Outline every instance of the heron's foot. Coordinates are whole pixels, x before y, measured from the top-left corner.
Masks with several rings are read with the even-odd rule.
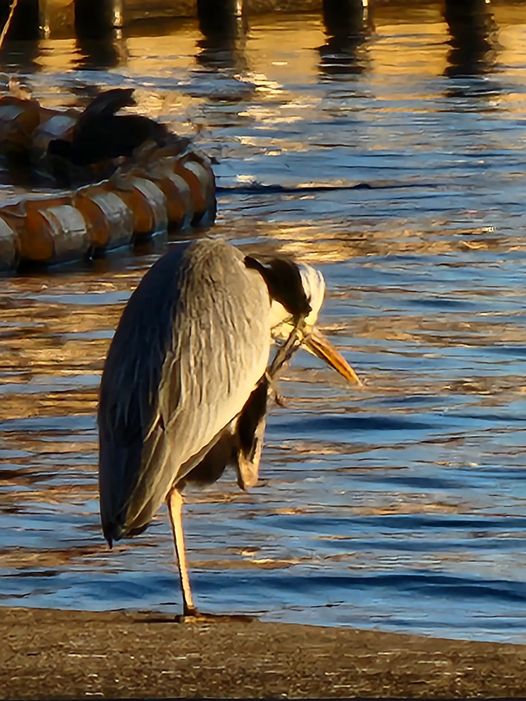
[[[183,611],[182,615],[178,616],[178,620],[182,623],[186,623],[199,622],[201,615],[193,604],[189,605],[186,601],[183,604]]]

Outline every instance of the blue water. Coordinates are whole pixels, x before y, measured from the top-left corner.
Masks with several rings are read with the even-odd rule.
[[[51,106],[82,103],[96,86],[136,85],[139,110],[167,122],[218,159],[219,215],[212,232],[254,252],[282,252],[315,264],[324,272],[329,290],[321,325],[365,380],[364,390],[352,390],[312,356],[298,355],[280,383],[288,407],[271,409],[260,485],[249,494],[239,492],[230,474],[208,489],[187,494],[186,531],[195,597],[203,611],[256,613],[265,619],[395,630],[458,638],[526,642],[526,323],[525,300],[526,250],[526,12],[519,3],[489,5],[467,43],[458,22],[441,16],[437,2],[407,8],[385,5],[353,32],[325,26],[321,15],[251,17],[248,31],[230,39],[203,37],[195,21],[140,25],[90,54],[73,40],[51,38],[29,48],[13,44],[3,55],[3,70],[16,71],[38,99]],[[99,531],[96,472],[97,464],[96,399],[102,361],[122,306],[139,279],[170,242],[158,238],[150,247],[121,252],[94,263],[4,278],[0,286],[0,604],[93,609],[129,608],[180,611],[180,598],[165,513],[141,536],[107,551]]]

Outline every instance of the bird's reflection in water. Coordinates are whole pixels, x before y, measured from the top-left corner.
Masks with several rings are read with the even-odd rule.
[[[328,79],[340,79],[351,78],[364,72],[368,64],[368,57],[366,47],[366,41],[373,27],[370,11],[358,0],[351,0],[343,3],[338,0],[325,0],[323,4],[323,14],[327,38],[327,42],[319,48],[320,58],[320,72]]]
[[[480,77],[492,72],[495,68],[499,46],[498,39],[498,27],[495,21],[491,7],[485,0],[463,0],[463,2],[446,2],[444,9],[444,18],[448,26],[450,37],[449,43],[448,64],[444,73],[448,78]],[[479,80],[472,84],[464,82],[449,86],[448,96],[460,96],[492,93],[499,90],[494,81],[488,82]]]
[[[248,26],[246,15],[239,15],[232,12],[228,2],[223,9],[214,6],[214,10],[203,11],[202,3],[198,3],[200,7],[199,16],[199,27],[203,37],[198,43],[198,53],[196,59],[199,65],[205,68],[213,70],[232,70],[240,73],[246,70],[247,64],[245,53],[246,37]]]

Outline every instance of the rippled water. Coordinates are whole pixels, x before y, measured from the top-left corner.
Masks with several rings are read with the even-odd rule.
[[[219,216],[213,232],[251,250],[290,253],[320,266],[331,288],[321,323],[367,382],[364,391],[352,391],[312,356],[298,355],[281,382],[289,407],[272,409],[260,486],[247,495],[238,491],[230,474],[208,490],[189,493],[186,524],[195,595],[203,610],[254,612],[266,619],[403,630],[453,637],[526,641],[526,444],[525,178],[526,164],[526,12],[521,4],[495,3],[466,30],[459,17],[441,17],[437,2],[403,9],[395,3],[379,7],[372,21],[324,23],[321,15],[252,17],[248,33],[203,37],[195,21],[137,25],[123,38],[100,45],[58,39],[10,47],[2,55],[3,69],[17,71],[47,105],[77,104],[101,86],[136,85],[140,110],[171,124],[218,158]],[[160,239],[147,248],[113,255],[104,260],[0,280],[0,491],[0,602],[11,605],[106,609],[122,607],[179,611],[180,601],[168,525],[163,514],[145,534],[108,552],[99,531],[96,474],[96,397],[103,358],[122,306],[146,269],[168,245]]]

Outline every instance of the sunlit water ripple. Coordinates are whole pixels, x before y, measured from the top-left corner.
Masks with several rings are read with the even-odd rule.
[[[266,619],[401,630],[453,637],[526,641],[526,524],[525,501],[526,343],[524,302],[526,209],[524,203],[526,116],[526,18],[518,5],[497,4],[480,42],[460,54],[436,5],[410,10],[398,20],[379,7],[375,27],[344,41],[328,34],[319,15],[252,18],[249,34],[218,46],[203,40],[194,21],[145,26],[106,48],[106,67],[69,40],[43,40],[31,56],[15,47],[4,55],[4,67],[19,72],[47,105],[75,104],[85,85],[136,85],[140,109],[167,122],[218,158],[219,218],[212,232],[255,251],[290,253],[321,267],[330,290],[321,323],[366,381],[363,391],[352,391],[311,356],[298,355],[281,382],[288,407],[272,409],[260,485],[249,494],[239,493],[230,474],[206,491],[189,493],[186,524],[195,595],[204,610],[254,612]],[[102,261],[3,279],[0,296],[1,397],[0,490],[0,603],[12,605],[97,609],[132,608],[179,611],[180,601],[167,520],[159,518],[145,534],[108,552],[102,541],[98,523],[96,403],[101,364],[124,301],[167,243],[160,240],[140,251],[120,253]]]

